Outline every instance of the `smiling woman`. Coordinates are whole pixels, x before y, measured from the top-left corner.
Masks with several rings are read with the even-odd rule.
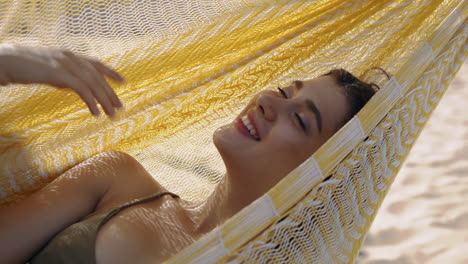
[[[342,126],[356,114],[372,96],[378,88],[376,84],[363,82],[344,69],[335,69],[315,79],[300,81],[294,81],[289,87],[279,88],[277,92],[269,90],[263,91],[255,95],[234,121],[216,130],[213,137],[215,145],[222,157],[227,170],[227,175],[222,183],[227,184],[232,192],[240,194],[232,201],[241,203],[232,207],[240,209],[262,195],[283,178],[289,172],[300,164],[313,153]],[[227,209],[232,206],[227,204]]]
[[[103,153],[91,158],[71,169],[44,188],[13,207],[1,210],[2,227],[0,243],[16,245],[0,255],[1,262],[12,262],[30,259],[31,263],[79,262],[120,263],[155,261],[163,261],[213,229],[261,196],[313,153],[360,109],[374,95],[377,85],[362,82],[344,69],[336,69],[315,79],[294,82],[288,87],[280,88],[276,91],[266,90],[255,95],[234,121],[216,130],[213,136],[214,143],[222,157],[227,173],[206,201],[195,202],[182,199],[177,195],[169,192],[152,178],[150,174],[130,155],[113,151]],[[31,230],[30,242],[26,244],[15,239],[15,234],[21,230]],[[67,195],[76,202],[73,207],[59,201],[67,200]],[[20,220],[35,218],[35,223]],[[154,251],[155,244],[160,250]],[[133,189],[128,189],[130,183]]]

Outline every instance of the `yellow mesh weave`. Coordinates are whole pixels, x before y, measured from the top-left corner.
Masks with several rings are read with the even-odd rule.
[[[126,108],[115,120],[92,118],[84,103],[75,94],[47,87],[14,85],[0,89],[0,203],[15,201],[43,186],[72,166],[95,154],[108,150],[125,151],[135,156],[160,183],[187,199],[201,200],[206,198],[224,173],[224,167],[211,141],[213,130],[231,121],[252,95],[263,89],[270,89],[290,83],[293,79],[309,79],[324,73],[334,67],[341,67],[359,75],[371,66],[380,66],[395,75],[359,114],[317,152],[265,195],[221,226],[171,259],[170,263],[208,262],[281,263],[349,263],[353,261],[381,202],[416,137],[467,54],[467,4],[463,1],[344,1],[340,0],[294,1],[239,0],[235,1],[187,0],[167,1],[0,1],[0,42],[65,47],[77,53],[95,57],[113,66],[128,79],[125,85],[114,87]]]

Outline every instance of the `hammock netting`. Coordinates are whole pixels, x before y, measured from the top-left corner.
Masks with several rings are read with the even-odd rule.
[[[127,80],[126,84],[113,86],[126,109],[112,120],[105,117],[93,118],[77,94],[41,85],[14,85],[0,88],[0,204],[12,204],[48,183],[65,171],[89,157],[108,150],[124,151],[134,156],[162,185],[186,199],[197,201],[205,200],[225,173],[224,165],[211,140],[215,129],[231,121],[254,94],[262,90],[288,85],[293,80],[314,78],[334,68],[344,68],[358,76],[371,67],[380,66],[393,75],[389,81],[373,78],[383,87],[358,114],[306,161],[290,173],[267,193],[217,228],[170,259],[167,263],[352,263],[380,205],[404,160],[428,118],[467,55],[467,1],[447,0],[344,1],[340,0],[295,1],[244,0],[222,1],[200,0],[152,1],[111,0],[83,1],[22,0],[0,2],[0,42],[66,48],[76,53],[97,58],[117,69]]]

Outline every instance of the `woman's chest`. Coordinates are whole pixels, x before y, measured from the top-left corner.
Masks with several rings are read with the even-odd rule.
[[[191,224],[184,215],[183,211],[174,199],[170,198],[164,198],[159,201],[135,206],[126,209],[115,216],[101,228],[96,237],[96,255],[97,263],[156,263],[164,261],[193,242],[195,237],[191,231]]]

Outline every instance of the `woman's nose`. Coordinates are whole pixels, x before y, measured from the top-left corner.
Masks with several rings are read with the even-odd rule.
[[[278,101],[282,99],[275,95],[268,92],[264,92],[258,96],[257,101],[256,99],[257,106],[263,114],[264,118],[269,121],[273,121],[277,118],[279,107],[280,102]]]

